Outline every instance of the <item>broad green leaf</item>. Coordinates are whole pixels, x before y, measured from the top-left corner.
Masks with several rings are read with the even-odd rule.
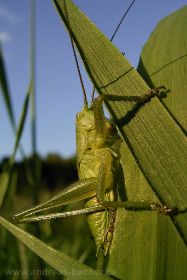
[[[0,224],[9,231],[24,244],[44,260],[50,265],[58,271],[69,278],[74,279],[81,279],[79,280],[86,279],[99,279],[112,279],[105,275],[101,275],[101,272],[94,270],[70,257],[55,249],[47,245],[32,235],[28,233],[22,229],[14,225],[5,219],[0,216]]]
[[[170,218],[157,212],[143,211],[126,211],[123,209],[118,209],[114,229],[114,233],[109,262],[106,270],[120,279],[130,280],[133,279],[164,279],[181,280],[186,278],[187,270],[186,264],[187,260],[187,249]],[[122,161],[123,163],[125,175],[125,188],[128,198],[131,200],[139,201],[143,199],[157,201],[156,196],[150,188],[148,183],[131,154],[127,146],[123,145]]]
[[[152,279],[177,280],[185,280],[187,273],[187,250],[182,240],[178,234],[176,229],[169,218],[157,212],[151,213],[129,212],[122,209],[118,209],[116,219],[115,228],[112,245],[108,268],[111,273],[118,278],[127,280],[136,279],[148,280]]]
[[[108,102],[107,106],[115,121],[123,137],[126,141],[145,176],[162,201],[170,207],[177,207],[180,209],[186,209],[187,203],[187,191],[186,187],[187,181],[187,167],[186,163],[187,151],[187,145],[185,136],[164,107],[157,98],[151,98],[153,99],[142,106],[128,102]],[[119,51],[70,0],[53,0],[58,11],[67,28],[71,30],[71,34],[84,63],[86,69],[99,93],[104,94],[123,95],[127,96],[142,95],[148,92],[149,88],[144,81]],[[177,225],[187,241],[187,223],[186,214],[183,213]]]
[[[187,5],[185,7],[175,12],[162,20],[151,34],[149,39],[145,45],[142,51],[140,60],[138,70],[141,75],[151,87],[156,87],[164,84],[169,91],[166,98],[163,98],[162,101],[167,109],[177,122],[177,123],[185,133],[187,126],[186,103],[187,105],[186,92],[187,83],[186,85],[187,64],[186,62],[187,32]],[[167,242],[162,241],[160,243],[161,250],[164,248],[163,243],[164,242],[166,248],[170,249],[171,253],[167,252],[173,257],[166,260],[170,260],[165,267],[165,275],[164,279],[185,279],[186,271],[185,262],[187,262],[184,251],[180,245],[179,247],[177,239],[172,241],[173,237],[172,234],[174,230],[166,224],[161,226],[160,227],[158,232],[162,232],[164,228],[167,229]],[[181,224],[186,222],[186,215],[177,215],[176,220]],[[157,260],[157,265],[162,266],[162,259]],[[130,161],[126,161],[128,165]],[[158,243],[157,248],[158,250],[159,245]],[[162,234],[164,240],[164,233],[163,235]]]
[[[186,133],[187,129],[187,78],[186,80],[187,72],[187,56],[186,52],[187,46],[187,6],[185,6],[163,19],[157,26],[150,36],[142,51],[138,69],[139,72],[149,85],[153,87],[163,85],[169,90],[167,97],[162,99],[162,101],[181,129]],[[181,214],[176,217],[178,224],[182,225],[186,237],[187,232],[186,225],[187,218],[186,214]],[[183,157],[186,162],[187,158],[184,150]],[[184,199],[187,205],[187,199],[184,192]],[[180,174],[175,173],[175,174],[180,180]],[[183,188],[187,189],[185,184]],[[182,195],[182,188],[181,193]]]
[[[12,126],[15,130],[15,121],[14,117],[12,104],[11,99],[10,93],[9,91],[7,75],[5,70],[5,66],[4,63],[2,49],[0,44],[0,87],[3,95],[7,110]]]
[[[187,131],[187,78],[186,80],[187,72],[187,5],[168,16],[161,21],[159,23],[155,29],[151,34],[142,51],[138,69],[139,72],[149,85],[153,87],[163,85],[169,90],[167,97],[162,99],[163,102],[167,108],[184,131]]]

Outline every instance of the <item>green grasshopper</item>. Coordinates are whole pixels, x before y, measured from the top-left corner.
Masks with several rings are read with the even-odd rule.
[[[88,214],[88,222],[97,247],[97,255],[102,247],[106,256],[112,240],[112,235],[114,227],[115,213],[117,207],[123,207],[127,209],[150,209],[154,210],[158,208],[155,203],[145,202],[116,201],[116,196],[118,181],[118,173],[120,169],[120,150],[121,140],[113,123],[105,117],[103,110],[103,101],[124,99],[125,100],[143,102],[147,101],[158,93],[159,89],[151,91],[143,97],[132,96],[128,97],[105,95],[100,96],[94,100],[88,107],[86,98],[82,111],[76,115],[76,130],[77,152],[77,165],[79,177],[79,181],[71,185],[61,192],[47,201],[32,208],[15,215],[14,220],[19,223],[26,222],[30,222],[64,217],[81,214]],[[82,209],[59,213],[55,213],[43,215],[34,215],[44,211],[54,210],[60,206],[75,202],[84,199],[89,199],[86,203],[86,207]]]
[[[127,209],[140,210],[157,210],[161,211],[161,207],[154,203],[146,202],[119,201],[117,192],[118,184],[118,176],[121,169],[120,160],[120,150],[121,140],[114,124],[104,116],[103,105],[103,101],[132,101],[142,103],[146,102],[159,93],[160,87],[149,92],[142,97],[136,96],[124,96],[102,95],[98,97],[94,100],[93,97],[90,107],[88,104],[73,43],[70,33],[71,42],[79,76],[83,90],[84,100],[84,105],[82,111],[76,115],[76,136],[77,158],[77,165],[79,181],[71,185],[61,192],[47,201],[34,207],[17,214],[13,217],[14,221],[20,223],[67,217],[80,214],[88,214],[88,221],[92,235],[95,241],[97,249],[97,255],[103,248],[105,256],[108,252],[111,244],[114,227],[116,208],[123,207]],[[50,211],[54,212],[58,207],[86,199],[87,199],[85,208],[66,212],[61,212],[39,215],[37,214],[41,212]]]

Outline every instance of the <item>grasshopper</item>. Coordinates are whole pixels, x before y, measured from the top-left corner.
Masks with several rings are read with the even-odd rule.
[[[120,168],[120,150],[121,140],[113,123],[105,117],[103,110],[103,101],[108,100],[118,100],[119,96],[103,95],[93,100],[92,104],[88,106],[86,98],[82,111],[76,115],[76,131],[77,153],[77,165],[79,177],[79,181],[74,183],[58,194],[49,200],[30,209],[24,211],[14,216],[14,221],[21,223],[24,222],[30,222],[64,217],[81,214],[88,214],[88,222],[97,247],[97,255],[102,247],[104,251],[104,255],[106,255],[111,244],[114,227],[115,213],[117,207],[123,207],[127,209],[152,210],[159,209],[155,203],[145,202],[116,201],[118,182],[118,176]],[[55,213],[43,215],[34,215],[44,211],[55,210],[56,208],[84,199],[88,199],[86,203],[86,207],[82,209],[59,213]],[[132,96],[128,97],[124,97],[124,100],[138,100],[138,102],[144,102],[151,98],[159,92],[159,88],[151,91],[143,97]]]
[[[76,115],[76,136],[77,158],[77,166],[79,178],[78,182],[74,183],[58,194],[47,201],[29,209],[17,214],[13,216],[14,221],[20,223],[67,217],[80,214],[88,214],[88,221],[92,235],[95,241],[98,255],[102,248],[105,256],[108,252],[111,244],[114,227],[116,208],[123,207],[127,209],[140,210],[160,210],[161,208],[156,204],[148,202],[142,202],[118,201],[118,176],[121,169],[120,158],[120,151],[121,139],[114,124],[104,116],[103,105],[103,101],[132,101],[142,103],[146,102],[159,93],[160,87],[149,92],[142,97],[136,96],[124,96],[102,95],[94,99],[93,97],[90,107],[88,103],[82,80],[72,39],[70,34],[71,42],[79,76],[83,90],[84,100],[84,105],[82,111]],[[84,208],[66,212],[53,212],[60,207],[83,199],[88,199]],[[39,212],[50,211],[55,213],[38,215]]]

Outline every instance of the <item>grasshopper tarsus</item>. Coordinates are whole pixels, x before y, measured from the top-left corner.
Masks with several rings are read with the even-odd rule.
[[[151,204],[150,207],[151,205],[151,210],[155,210],[162,214],[167,215],[173,215],[177,213],[177,209],[175,208],[171,208],[165,205],[162,205],[157,203],[155,204]]]
[[[139,98],[141,98],[141,102],[140,100],[141,103],[145,103],[151,100],[151,98],[152,98],[156,96],[160,96],[161,92],[161,90],[166,90],[166,87],[164,86],[158,86],[160,87],[156,87],[152,89],[147,93]]]

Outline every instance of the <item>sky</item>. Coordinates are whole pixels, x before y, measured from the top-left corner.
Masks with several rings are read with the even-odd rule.
[[[69,157],[75,154],[76,149],[75,136],[75,117],[77,112],[81,111],[83,104],[83,98],[70,43],[67,33],[57,13],[51,0],[38,0],[36,3],[36,105],[37,127],[37,150],[40,155],[44,157],[51,153],[56,153],[63,157]],[[30,67],[29,58],[29,16],[30,0],[0,0],[0,39],[2,44],[9,84],[16,120],[18,122],[29,81],[29,71]],[[136,0],[133,6],[119,30],[113,42],[119,48],[121,52],[125,52],[127,58],[134,67],[137,67],[141,50],[152,32],[160,20],[171,13],[187,4],[187,0],[159,0],[155,1],[145,0]],[[128,7],[132,0],[117,0],[113,1],[103,0],[74,0],[74,2],[96,25],[109,39],[111,37],[124,12]],[[14,142],[14,135],[6,112],[2,96],[0,93],[0,129],[1,133],[0,142],[0,160],[12,153]],[[22,138],[22,144],[26,153],[31,155],[31,134],[30,115],[29,113]],[[82,72],[87,93],[90,96],[92,86],[83,68]]]

